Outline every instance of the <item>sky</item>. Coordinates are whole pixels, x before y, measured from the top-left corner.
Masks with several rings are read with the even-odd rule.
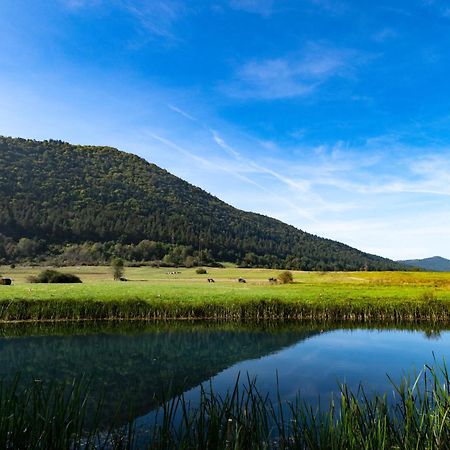
[[[450,3],[437,0],[290,0],[0,0],[0,135],[39,139],[59,139],[78,144],[108,145],[139,155],[238,208],[272,216],[308,232],[343,242],[361,250],[395,259],[419,258],[438,255],[450,258]]]

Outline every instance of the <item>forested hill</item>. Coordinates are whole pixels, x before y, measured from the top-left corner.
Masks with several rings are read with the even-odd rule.
[[[428,258],[422,259],[418,259],[399,261],[400,263],[422,269],[428,271],[433,271],[450,272],[450,260],[439,256],[435,256]]]
[[[116,255],[131,261],[163,260],[167,264],[203,264],[218,261],[229,261],[248,266],[280,267],[323,270],[398,269],[401,265],[392,261],[361,252],[343,244],[314,236],[266,216],[241,211],[137,156],[107,147],[76,146],[60,141],[38,141],[0,137],[0,260],[6,261],[58,257],[60,262],[100,262]]]

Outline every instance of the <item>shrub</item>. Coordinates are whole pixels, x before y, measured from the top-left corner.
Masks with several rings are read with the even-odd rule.
[[[38,276],[34,277],[29,277],[28,281],[32,283],[82,283],[81,279],[77,276],[72,274],[62,273],[55,270],[43,270]]]
[[[288,284],[293,283],[293,275],[291,271],[284,271],[278,275],[277,279],[280,284]]]
[[[203,268],[200,268],[196,269],[196,274],[207,274],[207,270]]]
[[[113,275],[114,280],[120,280],[124,275],[124,261],[120,258],[113,258],[111,262],[111,267]]]

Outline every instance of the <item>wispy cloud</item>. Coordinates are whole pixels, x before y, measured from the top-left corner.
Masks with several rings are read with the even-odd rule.
[[[310,220],[314,221],[314,219],[309,211],[299,206],[285,197],[277,195],[272,189],[264,186],[241,172],[240,167],[232,164],[217,163],[211,160],[199,156],[194,152],[191,151],[167,138],[153,132],[147,132],[147,135],[171,149],[176,151],[208,169],[217,172],[225,172],[234,177],[246,183],[256,187],[260,190],[271,196],[269,197],[276,199],[279,203],[289,207],[289,209]],[[217,143],[223,148],[231,151],[234,157],[238,157],[239,154],[227,146],[227,145],[216,133],[215,137]],[[261,168],[257,168],[260,170],[265,170]],[[244,158],[242,162],[246,162]]]
[[[228,171],[234,175],[268,193],[283,204],[288,205],[291,210],[312,222],[316,221],[316,213],[319,209],[324,210],[335,210],[340,206],[336,204],[329,204],[316,193],[311,190],[308,181],[299,177],[295,178],[290,177],[275,169],[267,166],[259,162],[253,158],[249,158],[244,154],[229,144],[219,132],[173,104],[168,107],[178,114],[198,124],[198,126],[209,133],[210,137],[217,147],[222,150],[227,158],[219,162],[213,163],[213,158],[207,160],[219,170],[224,170]],[[291,200],[285,197],[277,195],[274,190],[266,187],[262,184],[254,179],[263,176],[268,177],[274,181],[280,183],[291,190],[295,194]],[[192,157],[197,158],[193,153]]]
[[[179,108],[178,107],[171,104],[167,104],[168,108],[186,118],[192,121],[197,122],[198,122],[196,118],[193,117],[193,116]]]
[[[90,8],[96,6],[97,6],[102,3],[102,0],[60,0],[60,3],[65,7],[69,9],[74,10],[85,8]]]
[[[122,7],[136,18],[143,29],[148,32],[159,37],[174,39],[176,36],[174,30],[176,24],[187,12],[187,8],[184,3],[176,0],[153,0],[149,2],[145,0],[120,0]]]
[[[450,8],[447,2],[443,1],[427,0],[422,0],[422,5],[426,8],[433,10],[439,16],[445,18],[450,18]]]
[[[278,180],[302,194],[308,192],[310,187],[308,182],[304,180],[294,180],[270,168],[265,167],[260,164],[242,156],[239,152],[225,142],[225,140],[215,130],[211,130],[214,142],[228,154],[237,160],[241,161],[252,168],[257,172],[269,175]]]
[[[250,61],[239,68],[236,73],[234,81],[224,89],[231,95],[242,98],[275,99],[306,96],[311,94],[321,85],[332,78],[350,76],[354,71],[355,66],[362,61],[361,56],[356,50],[334,48],[319,44],[311,43],[301,53],[278,58]]]
[[[281,183],[284,187],[289,189],[293,194],[290,204],[301,216],[306,218],[312,222],[317,222],[319,215],[324,212],[338,212],[347,211],[354,208],[354,205],[348,202],[344,203],[340,202],[327,202],[317,191],[313,185],[312,179],[307,176],[306,171],[301,175],[298,173],[294,176],[287,175],[286,167],[282,170],[278,170],[272,166],[267,165],[244,156],[228,144],[225,141],[216,131],[212,130],[214,142],[228,154],[241,163],[241,168],[246,167],[251,170],[255,174],[268,176],[276,182]]]
[[[77,11],[82,9],[98,7],[107,8],[117,8],[134,18],[141,31],[153,36],[172,40],[176,39],[175,27],[179,20],[186,15],[189,10],[185,3],[180,0],[113,0],[109,1],[103,0],[59,0],[63,5],[70,10]]]
[[[340,0],[309,0],[310,3],[319,8],[325,10],[334,14],[341,14],[348,10],[349,8],[347,2]]]
[[[303,0],[299,1],[277,0],[227,0],[229,6],[233,9],[262,16],[263,18],[267,18],[277,13],[300,11],[308,13],[313,13],[315,12],[323,14],[324,12],[333,15],[340,15],[349,10],[349,6],[345,0]]]
[[[258,14],[262,16],[270,16],[273,11],[274,0],[230,0],[230,6],[234,9],[241,10],[246,12]]]
[[[377,139],[368,140],[365,144],[358,147],[349,147],[340,151],[340,145],[333,147],[321,147],[320,152],[315,153],[322,158],[314,166],[302,165],[300,171],[308,173],[310,182],[314,186],[328,186],[347,193],[366,195],[373,195],[420,194],[438,196],[450,196],[450,163],[447,156],[450,152],[450,148],[427,148],[428,154],[424,155],[424,149],[417,147],[400,144],[386,137]]]

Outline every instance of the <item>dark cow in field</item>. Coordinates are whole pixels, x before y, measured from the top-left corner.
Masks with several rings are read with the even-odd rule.
[[[210,278],[207,279],[208,283],[213,283],[216,281],[214,279]]]
[[[240,283],[246,283],[246,280],[243,278],[239,278],[238,281]]]
[[[270,278],[269,279],[269,283],[271,284],[275,284],[277,283],[277,279],[272,277]]]
[[[12,279],[8,278],[0,278],[0,285],[12,285]]]
[[[127,282],[129,280],[127,278],[121,277],[118,279],[123,282]]]

